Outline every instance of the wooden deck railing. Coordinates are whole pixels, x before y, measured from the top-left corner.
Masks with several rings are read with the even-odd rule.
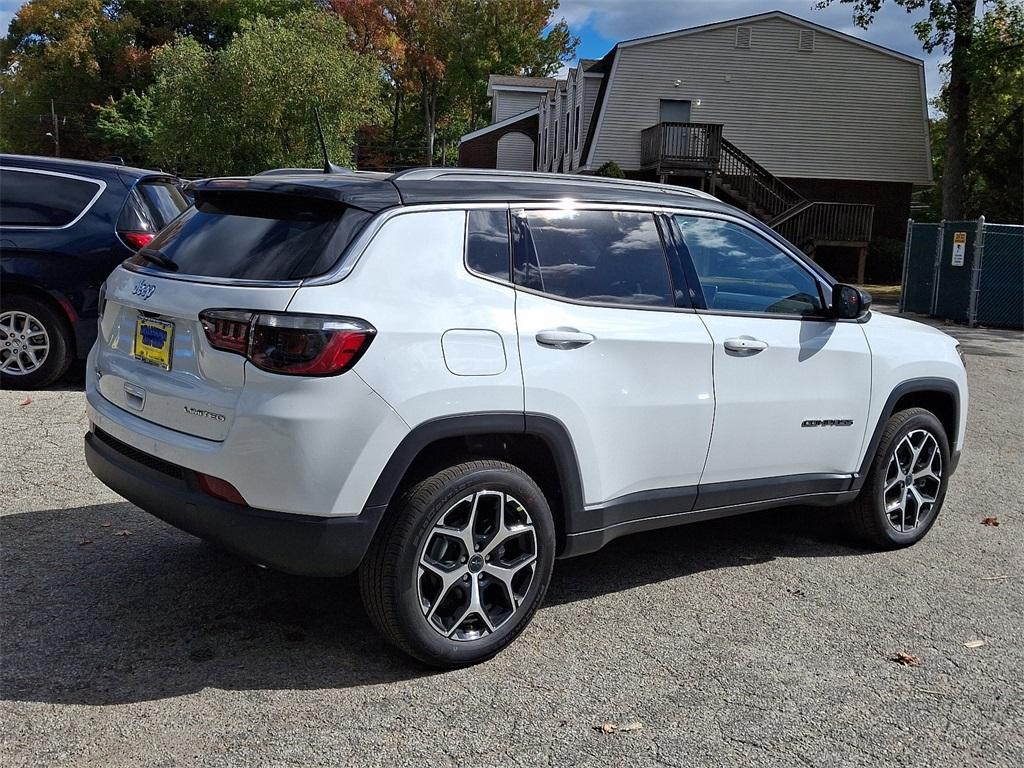
[[[641,169],[653,170],[659,175],[682,171],[697,171],[710,180],[712,193],[719,187],[754,215],[762,219],[799,247],[816,242],[865,244],[870,240],[873,220],[873,205],[811,202],[724,137],[722,124],[662,122],[641,131]]]
[[[843,244],[865,244],[870,241],[872,234],[874,205],[863,204],[828,202],[813,202],[769,222],[770,226],[791,242],[799,247],[812,242]]]
[[[722,124],[686,123],[671,122],[657,124],[641,131],[641,167],[646,168],[654,168],[668,170],[688,169],[701,170],[712,170],[718,167],[722,137]]]
[[[785,213],[806,202],[805,198],[729,141],[723,138],[721,160],[719,171],[721,182],[742,195],[749,203],[749,210],[769,220]]]

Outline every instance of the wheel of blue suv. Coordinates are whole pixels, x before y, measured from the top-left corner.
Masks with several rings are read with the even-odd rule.
[[[894,414],[887,423],[868,476],[859,496],[845,508],[848,524],[855,536],[862,541],[883,549],[894,549],[911,545],[923,538],[935,522],[944,500],[950,465],[948,438],[942,424],[931,412],[921,408],[912,408]]]
[[[555,531],[551,512],[542,490],[526,473],[511,464],[494,460],[479,460],[454,465],[417,483],[390,508],[359,571],[359,580],[363,601],[373,624],[393,645],[431,666],[454,667],[473,664],[493,657],[521,633],[542,601],[550,579],[555,553]]]
[[[38,389],[49,385],[61,377],[68,369],[72,361],[68,328],[55,310],[45,303],[28,296],[13,294],[0,298],[0,386],[12,389]]]

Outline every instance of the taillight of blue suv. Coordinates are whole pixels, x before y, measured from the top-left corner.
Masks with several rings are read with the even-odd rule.
[[[200,313],[199,317],[209,342],[215,349],[243,356],[256,367],[272,373],[301,376],[334,376],[351,369],[368,348],[377,330],[365,321],[357,318],[219,309],[210,309]]]

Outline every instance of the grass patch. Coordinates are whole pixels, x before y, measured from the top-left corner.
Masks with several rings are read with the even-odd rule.
[[[859,286],[869,292],[875,300],[891,302],[898,302],[901,295],[901,285],[868,285]]]

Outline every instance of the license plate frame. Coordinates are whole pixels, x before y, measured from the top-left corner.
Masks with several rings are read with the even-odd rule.
[[[171,369],[174,329],[173,323],[140,315],[136,321],[133,342],[133,356],[141,361],[167,371]]]

